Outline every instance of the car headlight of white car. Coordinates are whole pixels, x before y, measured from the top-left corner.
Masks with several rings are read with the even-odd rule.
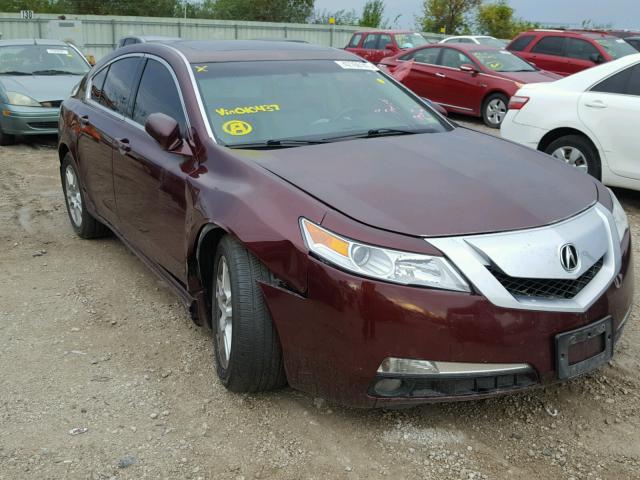
[[[11,105],[20,106],[41,107],[41,105],[38,101],[27,95],[17,92],[7,91],[6,95],[8,99],[8,103]]]
[[[617,231],[619,236],[619,240],[622,241],[623,236],[629,228],[628,218],[624,210],[619,201],[615,195],[612,190],[609,189],[613,205],[612,213],[616,226]]]
[[[470,292],[470,288],[467,282],[447,260],[442,257],[399,251],[368,245],[350,240],[329,231],[303,218],[300,222],[301,228],[307,247],[318,257],[329,263],[348,271],[360,275],[398,284],[418,286],[465,292]]]

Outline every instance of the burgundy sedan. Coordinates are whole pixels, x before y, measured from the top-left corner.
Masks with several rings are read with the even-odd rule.
[[[430,46],[419,48],[383,59],[380,63],[391,72],[406,62],[411,62],[411,69],[402,82],[417,94],[441,105],[450,112],[481,117],[489,127],[498,129],[507,112],[509,100],[523,84],[553,81],[562,77],[553,73],[540,70],[510,52],[481,45],[469,44],[447,45]]]
[[[369,63],[345,51],[294,43],[223,41],[128,45],[100,60],[61,107],[59,151],[60,173],[71,225],[81,238],[98,238],[111,231],[173,288],[197,324],[212,330],[215,363],[220,381],[233,392],[263,391],[286,385],[345,404],[364,407],[479,398],[571,378],[607,363],[629,315],[633,294],[631,242],[626,215],[614,195],[598,181],[536,151],[451,124],[417,96]]]

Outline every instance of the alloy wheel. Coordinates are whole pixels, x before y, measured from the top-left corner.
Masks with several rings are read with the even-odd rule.
[[[495,98],[487,104],[486,111],[486,116],[489,122],[494,125],[500,125],[506,115],[507,111],[507,106],[503,100],[499,98]]]
[[[83,207],[79,184],[75,171],[71,165],[67,165],[65,172],[65,185],[67,206],[72,220],[76,227],[80,228],[82,224],[82,219]]]
[[[216,294],[217,316],[217,335],[219,358],[222,367],[226,369],[228,367],[232,344],[232,300],[231,285],[227,261],[225,257],[221,255],[218,264],[216,279]]]
[[[588,163],[585,155],[578,149],[574,147],[570,146],[566,146],[555,149],[552,153],[552,156],[557,159],[563,161],[585,173],[588,173]]]

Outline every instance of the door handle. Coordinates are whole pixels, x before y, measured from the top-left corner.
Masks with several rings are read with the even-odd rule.
[[[586,102],[585,105],[586,107],[593,108],[602,109],[607,108],[607,106],[603,101],[599,100],[595,100],[591,102]]]
[[[446,75],[441,73],[435,73],[436,76],[442,78],[446,78]]]
[[[124,154],[131,151],[131,147],[130,144],[129,139],[125,138],[121,138],[121,139],[116,140],[116,145],[118,149],[121,154]]]
[[[89,123],[89,119],[88,115],[83,115],[79,117],[79,122],[81,127],[86,127]]]

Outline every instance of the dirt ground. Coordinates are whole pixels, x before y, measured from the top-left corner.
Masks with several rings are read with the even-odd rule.
[[[343,408],[289,389],[262,395],[229,394],[217,381],[212,363],[212,340],[207,333],[194,325],[176,297],[115,238],[93,241],[77,239],[69,225],[60,186],[53,140],[37,139],[25,144],[0,148],[0,479],[255,479],[391,478],[396,479],[640,479],[640,309],[636,309],[610,365],[595,373],[566,384],[490,400],[389,411],[362,411]],[[640,193],[617,191],[630,217],[636,249],[640,230]]]

